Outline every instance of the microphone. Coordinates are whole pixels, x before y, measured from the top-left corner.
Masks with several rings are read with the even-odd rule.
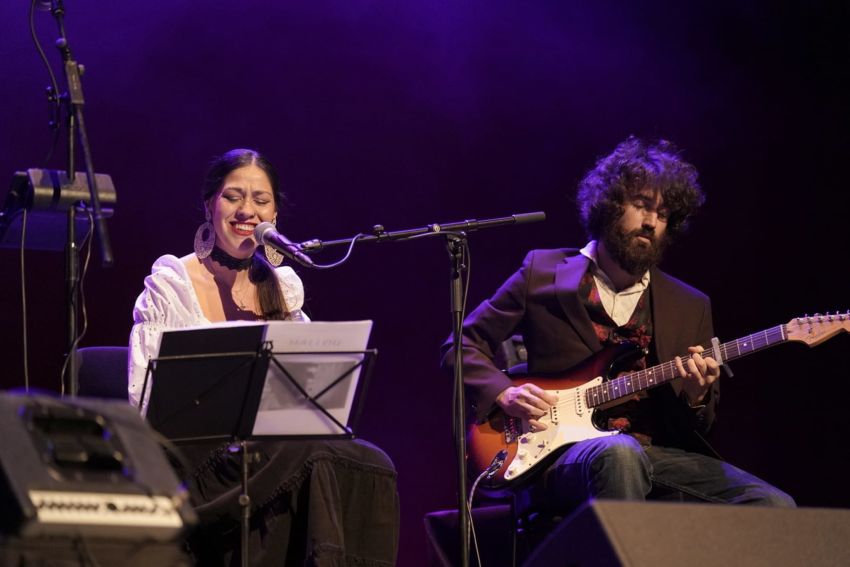
[[[491,479],[502,467],[508,455],[508,450],[503,449],[498,452],[485,472],[487,479]]]
[[[255,227],[254,233],[254,237],[256,241],[265,245],[273,248],[291,260],[305,267],[311,268],[315,266],[313,260],[303,253],[300,245],[294,243],[278,232],[273,224],[269,222],[263,222]]]

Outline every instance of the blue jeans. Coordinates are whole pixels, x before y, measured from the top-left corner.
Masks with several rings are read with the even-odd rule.
[[[684,495],[685,499],[709,502],[794,507],[796,503],[789,495],[754,476],[723,461],[702,454],[688,452],[675,448],[656,446],[643,446],[629,434],[620,434],[579,442],[569,448],[544,474],[541,484],[532,490],[532,499],[545,504],[546,508],[571,509],[590,498],[628,500],[663,499],[672,493]]]

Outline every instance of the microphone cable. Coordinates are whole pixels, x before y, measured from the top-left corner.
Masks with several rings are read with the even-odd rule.
[[[347,251],[345,255],[339,260],[330,264],[313,264],[310,268],[321,269],[328,269],[336,267],[343,264],[348,260],[352,253],[355,245],[358,240],[366,236],[364,233],[359,233],[352,237]]]
[[[76,350],[87,331],[88,325],[88,320],[85,297],[84,286],[84,282],[88,269],[91,257],[91,249],[93,238],[94,221],[91,208],[85,206],[85,203],[80,203],[85,209],[88,216],[88,230],[81,244],[85,249],[83,264],[80,275],[72,294],[79,297],[79,306],[81,310],[82,320],[82,328],[69,348],[69,351],[62,366],[60,374],[60,396],[65,397],[66,375],[70,358],[70,353]]]

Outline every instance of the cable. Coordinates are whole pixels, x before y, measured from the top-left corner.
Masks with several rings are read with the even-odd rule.
[[[472,536],[472,541],[479,567],[482,567],[480,552],[474,525],[472,510],[472,505],[475,492],[481,480],[489,474],[490,470],[487,469],[480,473],[474,482],[467,502],[466,511],[469,517],[469,530]]]
[[[493,477],[504,465],[509,452],[505,449],[501,449],[494,457],[489,466],[478,475],[473,484],[466,504],[466,511],[469,516],[469,528],[471,532],[479,567],[481,567],[481,559],[475,532],[472,513],[472,505],[474,498],[475,492],[479,484],[485,477],[489,479]]]
[[[86,207],[86,211],[88,215],[89,225],[89,229],[83,241],[86,248],[85,253],[85,258],[83,264],[83,268],[79,282],[80,303],[83,319],[83,323],[82,330],[78,337],[76,343],[79,343],[86,333],[88,326],[88,318],[85,298],[84,283],[92,254],[91,249],[93,240],[93,233],[94,221],[91,208]]]
[[[348,250],[342,259],[330,264],[313,264],[309,267],[317,269],[327,269],[336,267],[346,262],[352,253],[355,245],[358,240],[366,236],[364,233],[360,233],[352,237]]]
[[[467,300],[471,276],[471,251],[468,242],[465,238],[463,250],[464,254],[462,259],[466,269],[466,278],[464,286],[464,294],[462,304],[462,315],[465,316],[467,304]]]
[[[82,243],[85,248],[83,267],[75,288],[70,292],[74,295],[79,294],[80,304],[83,322],[82,329],[69,348],[69,352],[64,361],[60,374],[60,395],[64,397],[65,393],[65,378],[70,358],[70,353],[77,349],[80,342],[87,332],[88,322],[84,291],[84,282],[91,256],[92,235],[94,224],[91,210],[87,206],[85,209],[88,215],[89,227]]]
[[[21,298],[22,306],[22,324],[23,366],[25,392],[29,393],[30,389],[28,362],[28,340],[27,317],[26,279],[25,268],[25,247],[27,220],[27,209],[24,208],[22,214],[21,240],[20,249]]]
[[[44,163],[48,163],[51,158],[57,142],[59,133],[58,123],[59,124],[58,112],[59,104],[59,89],[57,80],[44,51],[39,41],[35,30],[34,17],[36,6],[40,0],[32,0],[29,13],[29,25],[31,37],[38,53],[47,70],[50,79],[52,92],[49,96],[49,102],[55,106],[51,110],[51,115],[50,126],[54,131],[53,139],[46,155]]]

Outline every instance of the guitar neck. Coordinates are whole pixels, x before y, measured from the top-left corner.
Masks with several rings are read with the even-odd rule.
[[[587,389],[586,393],[587,405],[592,408],[624,398],[671,381],[680,377],[674,360],[659,365],[629,373]],[[704,357],[708,356],[724,362],[737,359],[752,353],[757,352],[787,341],[786,325],[784,324],[722,344],[716,348],[712,346],[708,347],[700,354]],[[683,363],[690,359],[690,355],[682,356]]]

